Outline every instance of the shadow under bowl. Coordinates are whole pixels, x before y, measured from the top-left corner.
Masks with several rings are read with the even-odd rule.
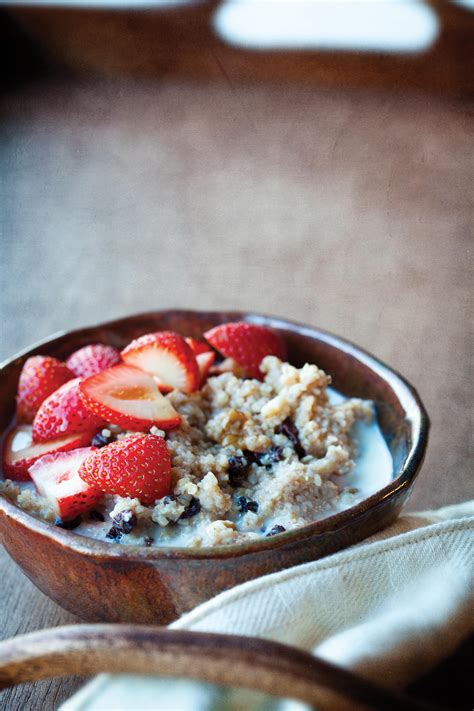
[[[148,548],[140,546],[125,546],[89,539],[34,518],[0,495],[0,539],[8,552],[34,584],[62,607],[88,621],[166,624],[222,591],[256,577],[320,558],[359,541],[388,525],[397,517],[412,488],[425,454],[429,428],[428,416],[415,390],[402,377],[372,356],[344,340],[311,327],[252,313],[167,310],[142,314],[58,335],[36,345],[0,365],[0,431],[8,427],[14,414],[17,381],[24,361],[33,354],[48,354],[64,359],[75,350],[91,342],[103,342],[122,348],[132,339],[147,332],[165,329],[174,330],[187,336],[200,337],[204,331],[220,323],[239,320],[265,325],[278,331],[287,343],[289,361],[299,367],[306,362],[315,363],[331,375],[334,387],[345,395],[373,400],[379,424],[393,458],[394,469],[391,483],[355,506],[327,518],[277,536],[254,542],[209,548]]]

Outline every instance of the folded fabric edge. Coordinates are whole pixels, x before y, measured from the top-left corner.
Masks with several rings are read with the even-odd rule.
[[[474,528],[474,500],[460,504],[444,507],[436,511],[415,512],[406,514],[389,527],[361,543],[322,559],[297,566],[293,568],[268,575],[248,582],[224,592],[189,612],[170,625],[170,629],[192,629],[194,625],[216,610],[258,591],[288,578],[308,575],[318,570],[334,568],[357,559],[375,556],[405,545],[412,545],[419,541],[435,536],[439,536],[452,531],[467,531]],[[97,697],[108,684],[113,680],[114,676],[109,674],[100,674],[90,681],[68,700],[61,705],[61,711],[79,711],[87,709],[89,701]],[[365,668],[357,670],[364,675]]]
[[[249,595],[283,581],[293,578],[310,575],[319,570],[335,568],[352,562],[356,559],[360,560],[376,556],[393,549],[414,544],[419,541],[451,531],[458,531],[474,529],[474,516],[464,518],[442,521],[418,528],[380,540],[373,540],[367,543],[354,546],[316,561],[303,564],[254,579],[223,592],[200,605],[184,615],[169,626],[172,629],[190,629],[209,614]]]

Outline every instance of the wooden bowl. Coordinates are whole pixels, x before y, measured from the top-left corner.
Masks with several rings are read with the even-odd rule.
[[[25,359],[34,354],[48,354],[62,358],[89,342],[103,342],[121,348],[133,338],[153,330],[170,329],[197,338],[207,329],[222,322],[240,320],[266,325],[280,332],[287,344],[289,361],[297,365],[314,362],[332,375],[334,387],[346,395],[372,399],[376,406],[379,423],[394,460],[394,477],[391,483],[356,506],[332,516],[278,536],[242,544],[198,549],[125,546],[88,539],[34,518],[0,495],[0,538],[7,551],[37,587],[63,607],[87,621],[100,621],[166,624],[218,593],[247,580],[319,558],[359,541],[391,523],[398,515],[411,490],[423,460],[428,438],[429,420],[417,393],[402,377],[370,355],[344,340],[314,328],[256,314],[229,312],[160,311],[138,315],[62,334],[36,345],[0,365],[0,430],[5,430],[13,417],[18,377]]]

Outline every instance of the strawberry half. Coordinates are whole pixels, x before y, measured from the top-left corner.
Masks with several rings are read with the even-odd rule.
[[[30,479],[29,468],[41,457],[47,454],[68,450],[83,446],[90,441],[90,435],[76,434],[39,444],[33,444],[32,437],[32,425],[18,425],[7,436],[4,443],[2,465],[4,476],[19,481],[26,481]]]
[[[40,407],[33,421],[33,441],[37,442],[46,441],[62,436],[76,433],[93,432],[104,426],[105,422],[90,411],[82,401],[79,388],[81,378],[76,378],[63,385],[46,399]]]
[[[194,353],[189,345],[183,337],[171,331],[163,331],[145,335],[131,342],[121,353],[123,360],[128,364],[136,367],[156,377],[159,384],[168,389],[178,389],[188,393],[196,390],[199,386],[200,379],[199,370]]]
[[[241,322],[233,322],[220,325],[208,331],[204,335],[207,341],[226,358],[232,358],[254,378],[263,379],[259,367],[262,360],[266,355],[275,355],[283,361],[286,357],[286,349],[281,337],[267,327]]]
[[[79,470],[79,476],[89,485],[106,493],[115,494],[125,497],[137,498],[144,504],[148,505],[163,497],[169,492],[171,471],[171,458],[164,439],[155,435],[143,434],[131,434],[100,449],[83,462]]]
[[[90,344],[76,351],[69,356],[66,362],[69,369],[78,377],[89,377],[121,362],[120,352],[112,346],[101,344]]]
[[[172,405],[160,392],[155,382],[151,376],[139,369],[125,364],[120,364],[83,380],[80,385],[81,397],[91,412],[109,422],[127,429],[138,430],[149,429],[153,424],[162,429],[171,429],[179,425],[181,421],[180,417]]]
[[[53,357],[39,355],[28,358],[24,364],[19,379],[17,397],[17,417],[19,421],[31,423],[42,402],[63,384],[75,376],[65,364]]]
[[[73,519],[92,508],[103,495],[101,491],[95,489],[85,482],[78,474],[79,467],[89,458],[94,455],[96,448],[88,447],[66,452],[60,452],[46,455],[37,460],[30,468],[30,475],[40,495],[44,496],[54,508],[57,514],[63,521]]]

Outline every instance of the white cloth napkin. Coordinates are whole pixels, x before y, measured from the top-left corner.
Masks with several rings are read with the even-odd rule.
[[[474,501],[437,510],[405,515],[383,531],[359,544],[323,559],[259,578],[222,593],[174,622],[170,628],[256,636],[275,640],[299,647],[383,685],[400,688],[412,681],[454,651],[461,641],[474,631],[474,535]],[[205,684],[174,682],[149,677],[102,675],[88,684],[61,707],[62,711],[93,711],[143,709],[198,709],[277,708],[276,702],[270,705],[258,694],[239,696]],[[301,704],[293,703],[290,708],[302,708]]]

